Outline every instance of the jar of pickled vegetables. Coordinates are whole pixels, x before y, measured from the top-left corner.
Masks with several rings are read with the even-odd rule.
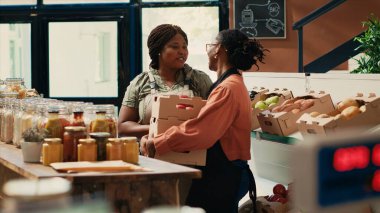
[[[110,138],[109,137],[108,142],[106,145],[106,150],[107,160],[122,160],[123,145],[122,141],[118,138]]]
[[[95,108],[95,117],[91,120],[90,125],[90,132],[109,132],[111,135],[111,137],[115,137],[117,136],[116,119],[114,111],[114,106],[112,105],[97,105]]]
[[[68,126],[64,128],[65,130],[63,137],[63,161],[66,162],[77,161],[78,152],[77,149],[79,142],[80,139],[82,139],[86,138],[86,128],[81,126]]]
[[[95,139],[89,138],[85,138],[87,139],[79,139],[78,150],[78,161],[96,161],[97,159],[97,145]]]
[[[81,126],[85,127],[86,126],[84,120],[84,112],[82,104],[76,103],[72,108],[72,113],[71,126]]]
[[[129,163],[138,164],[139,156],[139,145],[136,137],[123,137],[119,139],[123,142],[123,151],[122,156],[123,154],[123,158],[122,160]]]
[[[111,135],[107,132],[95,132],[89,134],[91,138],[95,139],[97,146],[97,159],[98,161],[102,161],[107,160],[106,150],[106,146],[108,139],[110,136]]]
[[[49,106],[48,108],[48,112],[47,119],[44,125],[44,127],[48,132],[49,133],[49,137],[55,138],[59,138],[63,139],[64,129],[64,127],[69,126],[69,122],[67,118],[67,114],[64,106]]]
[[[62,162],[63,160],[63,146],[60,138],[45,138],[44,141],[42,148],[42,164],[46,166],[50,165],[51,163],[58,162]]]

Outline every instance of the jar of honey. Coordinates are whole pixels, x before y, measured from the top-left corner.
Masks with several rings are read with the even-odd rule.
[[[110,138],[110,133],[106,132],[95,132],[89,134],[91,138],[95,139],[97,146],[97,159],[98,161],[102,161],[107,160],[106,150],[106,146],[109,136]]]
[[[108,142],[106,145],[106,150],[107,160],[122,160],[122,155],[123,145],[122,141],[118,138],[110,138],[109,137]]]
[[[86,128],[81,126],[68,126],[64,128],[65,130],[63,137],[63,160],[64,162],[77,161],[78,152],[77,149],[79,142],[80,139],[82,139],[86,138]]]
[[[123,137],[119,139],[123,142],[123,158],[122,160],[129,163],[138,164],[139,156],[139,145],[136,137]]]
[[[96,161],[97,159],[97,145],[95,139],[89,138],[85,138],[87,139],[79,139],[78,150],[78,161]]]
[[[62,162],[63,160],[63,146],[60,138],[45,138],[44,141],[42,148],[42,164],[46,166],[50,165],[51,163],[58,162]]]

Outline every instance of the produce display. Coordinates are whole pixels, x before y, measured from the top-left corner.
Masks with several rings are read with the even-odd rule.
[[[308,95],[306,96],[296,97],[296,98],[284,101],[281,105],[273,108],[272,111],[273,112],[291,112],[294,114],[296,114],[305,110],[313,106],[314,106],[314,101],[315,97],[313,96]]]
[[[259,123],[257,119],[257,115],[261,112],[265,110],[270,110],[275,107],[287,100],[293,98],[292,92],[286,89],[286,88],[281,89],[276,88],[272,90],[270,90],[265,88],[261,87],[259,88],[255,88],[251,91],[250,92],[250,96],[252,108],[252,110],[251,117],[252,115],[251,128],[252,130],[256,129],[260,127]]]
[[[359,131],[367,129],[380,123],[380,98],[373,93],[369,94],[366,98],[363,94],[359,93],[354,97],[346,98],[342,101],[338,103],[334,109],[328,112],[321,112],[317,110],[302,115],[297,122],[298,129],[302,134],[305,137],[312,135],[317,135],[324,136],[339,133],[343,131]]]
[[[258,197],[257,202],[257,211],[260,213],[284,213],[288,212],[291,208],[289,200],[290,196],[289,195],[289,189],[285,189],[287,188],[283,185],[281,184],[276,184],[273,188],[273,194],[262,197]]]

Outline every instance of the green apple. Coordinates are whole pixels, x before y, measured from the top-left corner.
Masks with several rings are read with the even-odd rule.
[[[267,98],[265,101],[266,105],[269,105],[275,103],[273,104],[277,104],[279,100],[279,96],[274,96]]]
[[[264,101],[258,101],[255,105],[255,109],[257,109],[264,110],[268,108],[268,107]]]

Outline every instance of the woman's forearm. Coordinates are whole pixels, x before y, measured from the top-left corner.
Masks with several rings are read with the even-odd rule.
[[[134,136],[140,138],[145,135],[149,133],[149,125],[141,125],[136,122],[130,121],[125,121],[127,122],[119,123],[118,128],[119,136]]]

